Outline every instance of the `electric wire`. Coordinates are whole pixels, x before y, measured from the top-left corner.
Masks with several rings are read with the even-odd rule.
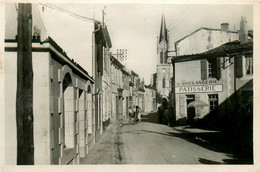
[[[83,16],[80,15],[66,10],[49,4],[38,3],[41,5],[45,7],[51,8],[52,9],[66,14],[70,16],[78,19],[84,21],[90,22],[94,22],[97,20]]]

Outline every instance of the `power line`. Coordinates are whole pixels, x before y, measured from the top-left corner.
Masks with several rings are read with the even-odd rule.
[[[90,18],[86,18],[88,17],[82,16],[77,14],[66,10],[52,5],[47,4],[39,3],[41,5],[52,9],[66,14],[78,19],[89,22],[94,22],[97,20]]]

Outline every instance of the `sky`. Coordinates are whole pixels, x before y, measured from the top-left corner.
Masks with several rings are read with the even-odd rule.
[[[245,16],[248,22],[249,29],[253,29],[253,7],[249,5],[202,5],[194,4],[190,5],[180,4],[112,4],[87,5],[87,4],[79,7],[75,5],[74,9],[69,5],[59,6],[65,9],[91,17],[95,14],[96,19],[101,20],[102,10],[105,5],[105,20],[112,42],[113,47],[111,49],[112,53],[115,54],[117,49],[128,49],[127,60],[122,62],[128,69],[132,69],[139,74],[141,78],[144,78],[146,84],[150,84],[151,75],[156,72],[157,56],[156,52],[157,42],[157,38],[159,34],[162,14],[165,14],[166,26],[169,30],[170,44],[169,50],[174,50],[174,42],[196,30],[201,27],[220,28],[220,23],[229,23],[229,30],[238,30],[241,16]],[[92,16],[86,12],[87,10],[90,14],[92,11]]]
[[[140,77],[145,79],[145,84],[150,84],[151,75],[156,72],[157,58],[157,54],[156,50],[157,44],[157,38],[159,34],[162,14],[165,14],[166,26],[169,30],[169,50],[174,50],[174,42],[180,39],[201,27],[205,27],[219,29],[221,23],[229,23],[229,30],[238,30],[240,21],[242,16],[246,17],[249,29],[253,29],[253,6],[247,5],[225,5],[177,4],[124,4],[100,3],[98,4],[50,4],[52,5],[89,18],[102,21],[102,10],[105,6],[105,15],[104,17],[112,43],[111,54],[115,54],[117,49],[127,49],[127,59],[121,62],[128,68],[135,71]],[[92,75],[92,69],[90,59],[92,51],[91,46],[93,25],[93,21],[83,21],[58,11],[45,7],[44,9],[39,8],[46,28],[53,39],[66,51],[68,55],[84,67]]]

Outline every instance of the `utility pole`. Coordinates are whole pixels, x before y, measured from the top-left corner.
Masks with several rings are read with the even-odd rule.
[[[20,3],[18,6],[18,36],[17,43],[18,41],[17,58],[17,84],[16,107],[16,112],[17,134],[17,165],[34,165],[34,150],[33,127],[33,77],[32,54],[32,44],[31,40],[32,36],[32,8],[31,4],[24,4]]]

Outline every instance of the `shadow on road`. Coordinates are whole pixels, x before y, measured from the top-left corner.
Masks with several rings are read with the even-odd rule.
[[[213,151],[216,152],[226,153],[227,155],[231,157],[231,159],[223,159],[223,161],[227,164],[253,164],[253,153],[249,151],[247,152],[241,151],[241,147],[243,147],[243,145],[238,144],[231,140],[227,140],[227,137],[223,135],[224,134],[220,132],[216,133],[178,133],[170,132],[167,134],[170,134],[174,137],[178,137],[205,148]],[[205,163],[205,164],[210,161],[208,161],[201,159],[200,163]]]
[[[222,137],[221,133],[184,133],[168,132],[166,133],[148,130],[131,130],[122,132],[120,133],[124,133],[135,134],[140,135],[145,133],[156,134],[157,134],[169,137],[180,138],[187,141],[198,145],[209,150],[216,152],[227,153],[225,154],[231,158],[229,159],[222,159],[223,163],[209,160],[201,158],[198,160],[203,164],[252,164],[253,162],[252,157],[250,153],[246,154],[239,152],[240,147],[238,146],[240,145],[232,144],[220,144],[218,140],[217,142],[216,139],[220,139]],[[205,138],[205,141],[204,139],[200,138]]]
[[[199,158],[199,162],[203,164],[224,164],[226,163],[221,163],[216,161],[208,160],[203,158]]]
[[[152,113],[148,113],[148,115],[141,115],[142,121],[143,122],[147,122],[152,123],[159,124],[158,121],[158,119],[157,112],[150,112]]]
[[[154,131],[146,130],[130,130],[128,131],[120,132],[120,135],[122,133],[137,134],[149,133],[158,134],[166,136],[173,137],[171,134],[168,134]]]

